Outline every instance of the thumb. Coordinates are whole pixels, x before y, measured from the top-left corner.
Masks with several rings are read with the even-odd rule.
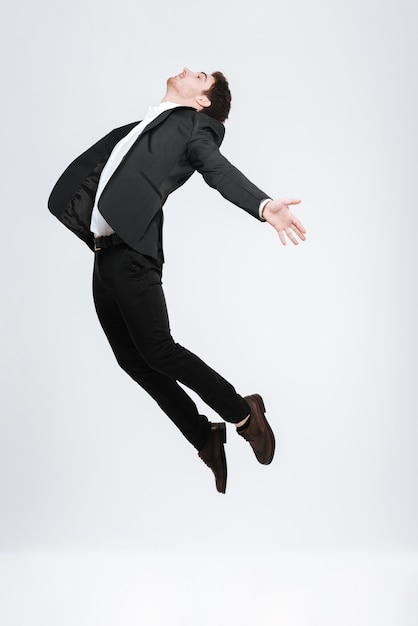
[[[282,200],[283,202],[284,203],[289,206],[291,205],[298,204],[301,202],[301,199],[287,198],[286,198]]]

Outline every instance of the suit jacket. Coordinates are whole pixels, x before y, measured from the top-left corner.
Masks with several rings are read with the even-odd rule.
[[[160,256],[162,217],[162,208],[169,194],[182,185],[197,170],[204,178],[208,185],[218,190],[225,198],[260,220],[258,212],[260,202],[269,196],[254,185],[218,151],[225,133],[223,124],[189,107],[177,107],[162,113],[147,126],[128,152],[102,192],[98,205],[101,214],[118,235],[130,246],[139,252],[156,258]],[[114,129],[71,163],[58,180],[49,197],[48,208],[58,219],[93,249],[93,236],[90,230],[91,215],[101,172],[114,147],[138,122]]]

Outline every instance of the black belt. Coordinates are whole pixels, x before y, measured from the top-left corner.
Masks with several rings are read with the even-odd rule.
[[[96,251],[125,243],[115,232],[114,234],[108,236],[94,237],[94,250]]]

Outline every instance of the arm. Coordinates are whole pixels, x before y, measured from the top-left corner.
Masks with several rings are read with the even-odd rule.
[[[267,200],[270,196],[258,188],[224,157],[218,150],[223,137],[219,138],[213,131],[210,125],[199,124],[195,130],[193,138],[189,145],[188,158],[193,166],[203,177],[210,186],[218,190],[221,195],[258,219],[267,221],[278,233],[282,244],[286,246],[286,236],[293,244],[298,245],[297,237],[301,240],[305,240],[306,231],[301,222],[290,212],[289,205],[298,204],[300,200],[289,199]],[[199,120],[206,121],[208,116],[199,116]]]
[[[269,198],[269,194],[261,190],[255,185],[220,153],[219,148],[223,138],[223,125],[202,114],[196,114],[197,123],[188,146],[187,157],[193,168],[201,174],[208,185],[215,189],[225,198],[257,219],[264,221],[260,214],[260,202]],[[218,131],[218,126],[222,131]]]

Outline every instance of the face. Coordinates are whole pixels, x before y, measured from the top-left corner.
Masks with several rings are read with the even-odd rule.
[[[213,85],[215,79],[204,72],[192,72],[189,68],[184,68],[183,71],[167,80],[167,92],[176,96],[186,103],[196,102],[202,106],[209,106],[204,102],[206,97],[202,95]]]

